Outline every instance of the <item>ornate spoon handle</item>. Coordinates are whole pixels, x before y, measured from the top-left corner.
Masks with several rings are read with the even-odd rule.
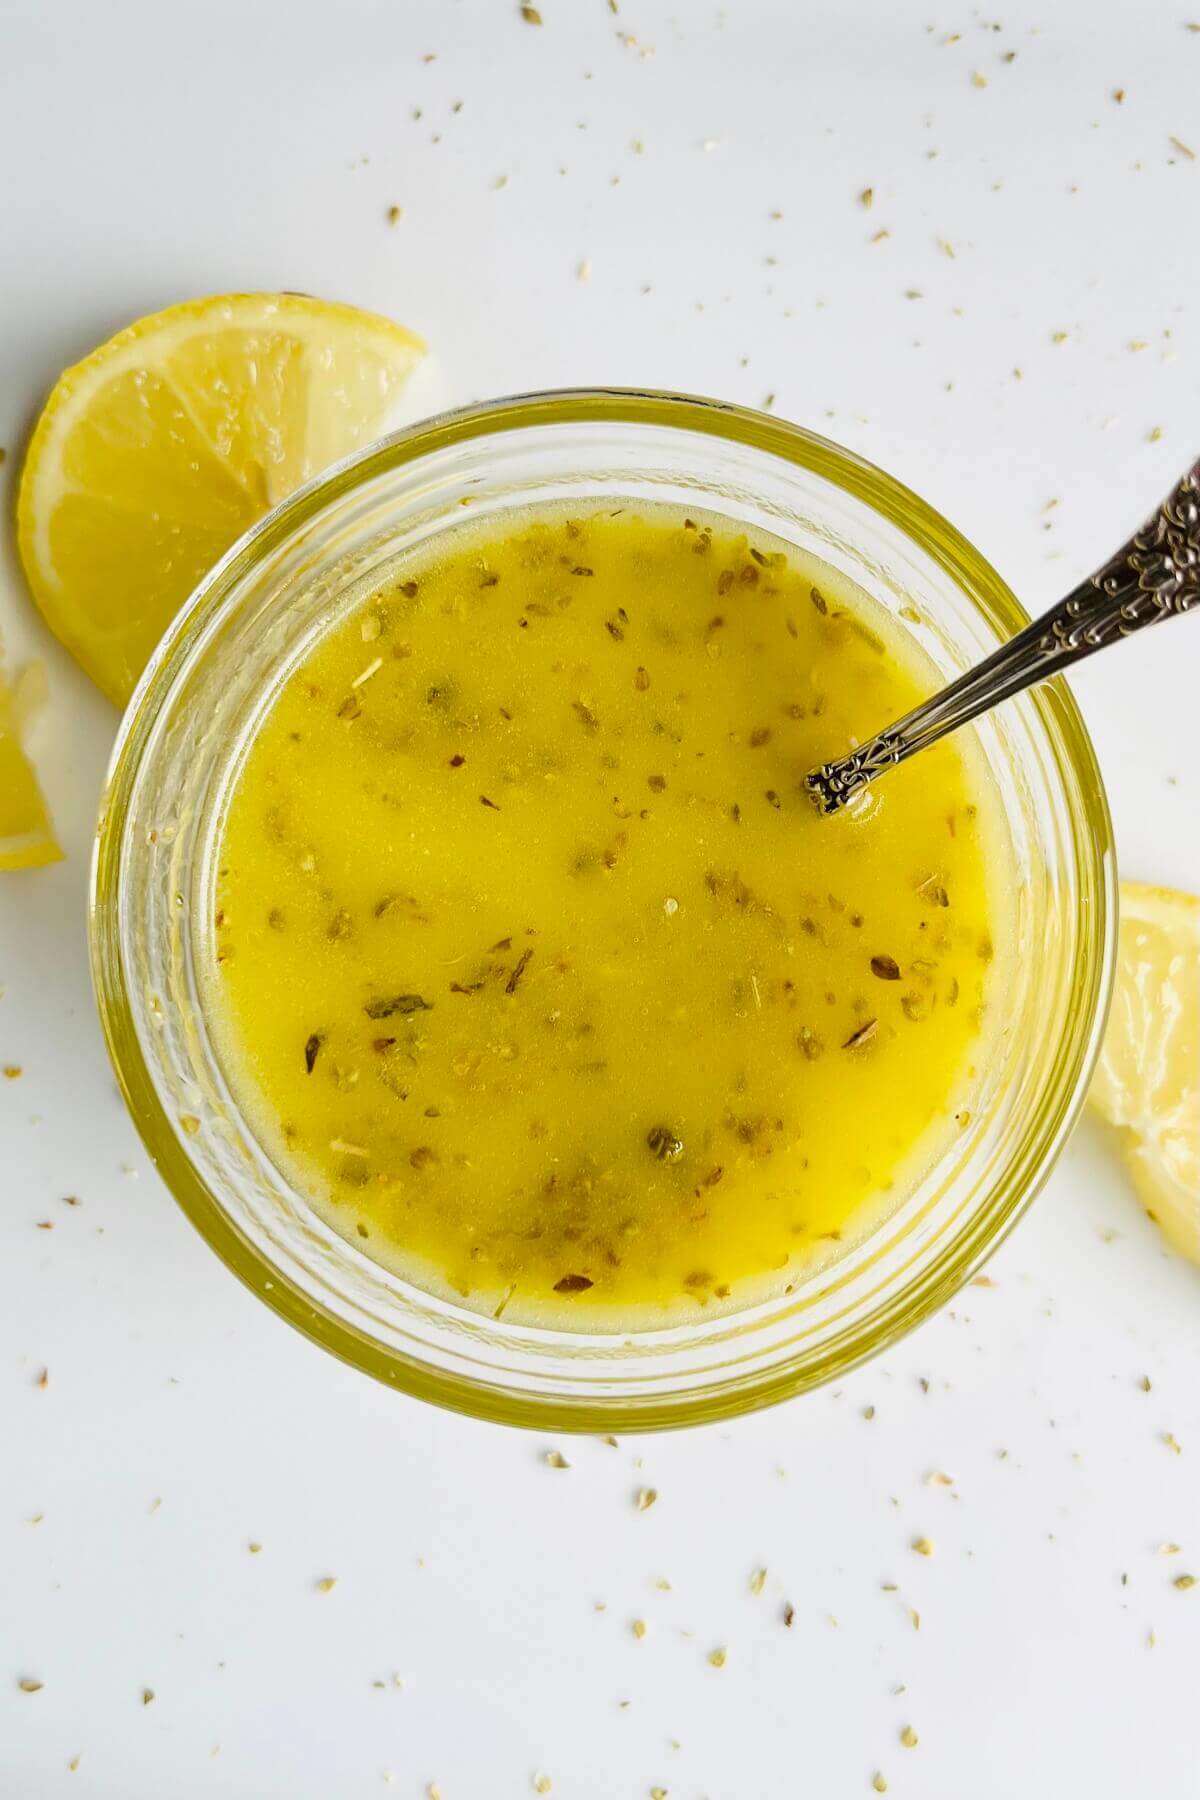
[[[806,785],[821,813],[835,813],[879,775],[1018,692],[1068,668],[1106,646],[1154,623],[1200,608],[1200,460],[1192,466],[1145,524],[1110,560],[1050,610],[961,677],[846,756],[822,765],[806,776]]]

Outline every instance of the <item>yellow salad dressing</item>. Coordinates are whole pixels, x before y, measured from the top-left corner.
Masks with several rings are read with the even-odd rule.
[[[915,645],[846,578],[760,534],[748,540],[718,519],[647,507],[572,514],[549,509],[469,526],[398,566],[380,590],[329,625],[271,703],[234,780],[219,844],[212,933],[214,1014],[228,1079],[270,1154],[324,1217],[368,1255],[479,1310],[569,1328],[670,1322],[775,1292],[870,1229],[966,1122],[995,984],[1002,976],[1011,856],[977,751],[947,742],[887,778],[860,815],[821,819],[802,790],[803,773],[909,708],[937,682]]]

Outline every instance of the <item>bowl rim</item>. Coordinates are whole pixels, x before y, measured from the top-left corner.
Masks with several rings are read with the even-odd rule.
[[[661,389],[586,387],[519,393],[446,411],[394,432],[326,469],[268,512],[234,543],[194,589],[151,655],[121,721],[107,771],[92,854],[88,926],[92,979],[109,1054],[125,1102],[152,1162],[185,1215],[231,1271],[287,1322],[343,1361],[412,1396],[495,1422],[581,1432],[642,1430],[695,1424],[753,1411],[845,1373],[907,1335],[964,1285],[1005,1238],[1045,1183],[1081,1109],[1107,1021],[1116,957],[1116,869],[1111,820],[1095,752],[1074,698],[1060,677],[1040,689],[1041,705],[1052,710],[1061,747],[1039,719],[1055,760],[1083,798],[1082,817],[1070,816],[1072,861],[1089,904],[1078,907],[1086,990],[1073,1009],[1050,1106],[1038,1107],[1039,1126],[1000,1205],[976,1208],[937,1257],[905,1284],[884,1323],[864,1341],[855,1330],[841,1332],[824,1356],[819,1383],[789,1360],[755,1378],[632,1400],[569,1399],[472,1379],[395,1353],[312,1299],[241,1235],[189,1157],[155,1088],[126,989],[118,923],[125,814],[143,751],[180,661],[249,568],[327,504],[371,479],[464,441],[537,426],[596,423],[671,427],[724,438],[828,479],[881,516],[948,573],[981,617],[1004,638],[1029,623],[1029,616],[999,574],[962,534],[914,492],[860,455],[800,426],[733,403]]]

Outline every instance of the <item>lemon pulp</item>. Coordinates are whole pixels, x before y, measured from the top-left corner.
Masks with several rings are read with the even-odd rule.
[[[1108,1026],[1090,1095],[1091,1105],[1119,1131],[1126,1162],[1143,1205],[1177,1250],[1200,1264],[1200,899],[1167,889],[1124,881],[1121,885],[1117,982]]]
[[[256,519],[311,475],[375,437],[403,381],[424,350],[418,337],[386,319],[300,294],[216,296],[175,306],[129,327],[60,377],[34,430],[22,473],[18,507],[18,548],[33,596],[52,630],[103,692],[123,706],[160,636],[204,574]]]
[[[62,852],[57,842],[34,770],[21,745],[13,693],[4,678],[3,659],[0,655],[0,871],[39,867],[61,859]]]

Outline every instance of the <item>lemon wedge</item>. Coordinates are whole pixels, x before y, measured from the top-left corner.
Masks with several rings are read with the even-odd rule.
[[[18,505],[18,547],[30,588],[50,628],[108,698],[123,706],[159,637],[201,577],[252,522],[322,468],[376,437],[401,386],[425,350],[420,338],[393,322],[351,307],[293,294],[249,294],[186,302],[133,324],[60,376],[34,431],[22,471]]]
[[[1090,1103],[1120,1134],[1125,1158],[1142,1205],[1178,1251],[1200,1264],[1200,899],[1174,891],[1132,883],[1121,883],[1117,982],[1112,1011],[1090,1094]]]
[[[56,840],[34,771],[19,742],[13,693],[4,680],[3,665],[0,661],[0,871],[39,867],[62,859],[62,852]]]

